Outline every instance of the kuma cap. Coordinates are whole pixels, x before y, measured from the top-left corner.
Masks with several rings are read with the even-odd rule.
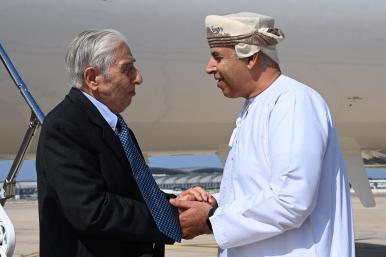
[[[237,55],[239,58],[243,58],[251,56],[257,52],[261,51],[277,63],[279,63],[276,49],[276,45],[282,40],[284,39],[284,33],[279,29],[274,27],[274,18],[261,14],[246,12],[224,15],[210,15],[206,17],[205,22],[207,33],[207,37],[210,48],[219,47],[234,47]]]

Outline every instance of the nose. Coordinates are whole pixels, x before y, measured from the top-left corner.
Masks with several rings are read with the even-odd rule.
[[[141,74],[137,68],[135,74],[135,75],[132,81],[133,84],[138,85],[142,84],[143,80],[143,78]]]
[[[209,74],[213,74],[215,73],[217,69],[216,68],[216,62],[214,58],[212,57],[211,56],[206,67],[206,73]]]

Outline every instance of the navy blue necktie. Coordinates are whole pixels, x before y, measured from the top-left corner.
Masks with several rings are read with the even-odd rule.
[[[159,188],[151,174],[150,170],[131,138],[128,127],[122,117],[118,114],[118,120],[117,127],[118,135],[130,164],[134,177],[143,197],[158,228],[162,233],[175,241],[180,242],[181,240],[182,234],[178,218],[173,210],[173,208],[168,201],[163,193]]]

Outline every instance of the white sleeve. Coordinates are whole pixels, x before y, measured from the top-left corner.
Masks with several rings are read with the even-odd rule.
[[[219,199],[219,193],[215,193],[211,195],[216,199],[216,201],[218,205]]]
[[[288,230],[300,227],[304,221],[311,213],[316,204],[323,159],[327,144],[329,115],[327,107],[319,96],[309,95],[302,91],[294,91],[280,96],[272,110],[268,123],[268,153],[271,163],[271,170],[266,172],[271,173],[271,180],[268,188],[256,194],[252,194],[235,200],[228,204],[219,207],[210,219],[216,241],[222,249],[245,245],[279,235]]]

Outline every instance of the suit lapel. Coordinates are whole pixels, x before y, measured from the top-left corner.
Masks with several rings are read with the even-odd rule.
[[[117,157],[122,163],[124,165],[129,165],[126,155],[120,141],[118,137],[107,122],[103,117],[98,110],[83,94],[80,90],[76,88],[72,88],[69,93],[68,96],[71,101],[80,106],[81,110],[84,110],[92,123],[96,126],[101,129],[102,138],[105,143],[114,153]]]

